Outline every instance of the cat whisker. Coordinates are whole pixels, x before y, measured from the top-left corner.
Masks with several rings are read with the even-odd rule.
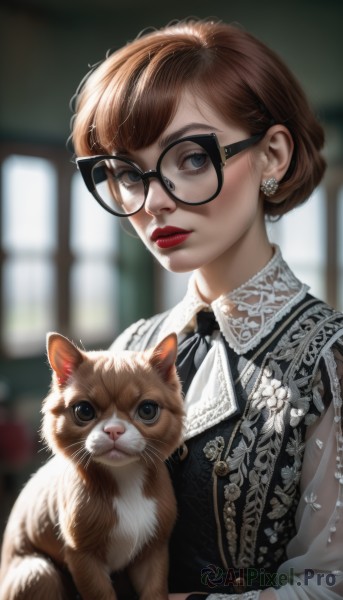
[[[92,458],[90,453],[85,449],[83,449],[83,451],[80,455],[79,459],[77,463],[78,465],[83,467],[86,471],[88,468]]]
[[[145,439],[149,442],[153,442],[155,444],[167,445],[167,442],[164,441],[156,438],[150,438],[146,437]]]
[[[88,457],[86,462],[84,466],[85,470],[87,470],[90,464],[92,459],[92,455],[89,453],[88,452]]]
[[[159,461],[163,463],[165,460],[164,456],[155,448],[149,444],[148,443],[142,455],[145,459],[146,457],[146,463],[151,462],[154,466],[157,471],[156,461]]]
[[[70,454],[70,458],[73,464],[77,466],[82,466],[82,468],[86,469],[88,468],[91,457],[88,451],[84,446],[83,441],[79,441],[66,446],[68,447],[65,448],[69,450],[75,446],[79,446],[75,451]],[[70,464],[70,469],[72,466]]]
[[[50,447],[48,443],[46,442],[45,441],[40,449],[39,447],[38,453],[50,453],[52,452]]]
[[[146,447],[158,458],[162,461],[164,462],[165,458],[165,455],[161,451],[148,441],[147,445]]]
[[[148,466],[150,463],[154,468],[157,473],[156,457],[154,455],[150,454],[150,450],[149,449],[145,449],[145,450],[142,454],[142,456]]]

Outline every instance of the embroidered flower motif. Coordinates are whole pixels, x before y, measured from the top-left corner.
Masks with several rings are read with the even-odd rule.
[[[270,519],[276,519],[281,518],[287,513],[295,495],[289,495],[284,492],[278,485],[275,490],[275,494],[280,497],[278,499],[275,495],[270,502],[272,509],[267,515]]]
[[[286,486],[287,486],[293,483],[298,483],[298,482],[300,478],[300,472],[297,465],[295,464],[292,466],[287,466],[281,469],[281,476]]]
[[[253,403],[257,410],[261,410],[262,408],[267,407],[273,412],[277,412],[283,409],[285,403],[289,401],[290,397],[290,390],[288,386],[283,385],[281,379],[282,375],[278,366],[274,363],[265,368],[262,375],[260,385],[258,389],[253,396]]]
[[[260,412],[264,409],[269,412],[266,415],[266,421],[262,429],[262,433],[270,432],[273,430],[278,433],[282,432],[284,424],[284,412],[291,400],[291,392],[290,387],[282,383],[282,374],[278,365],[272,360],[269,365],[264,369],[259,387],[253,395],[252,404],[255,411]]]
[[[322,508],[321,504],[317,503],[317,496],[314,492],[310,492],[312,493],[308,496],[308,495],[304,498],[306,503],[311,507],[314,512],[321,509]]]
[[[266,385],[262,392],[262,397],[266,397],[266,405],[273,411],[278,411],[282,409],[284,405],[285,400],[288,396],[287,388],[282,387],[281,381],[275,380],[277,379],[272,379],[269,385]]]
[[[324,445],[323,441],[321,439],[317,438],[315,441],[316,444],[319,449],[322,450]]]
[[[308,413],[305,418],[305,425],[308,427],[312,425],[318,420],[318,416],[312,413]]]
[[[276,521],[273,526],[273,528],[268,528],[264,530],[264,531],[268,538],[270,543],[273,544],[277,542],[279,537],[279,534],[283,532],[284,527],[283,523],[278,523],[280,522]]]
[[[246,476],[247,472],[245,465],[243,463],[247,455],[247,459],[246,462],[249,466],[249,461],[248,454],[250,453],[251,449],[246,443],[244,439],[241,439],[238,444],[236,448],[234,448],[232,452],[232,456],[230,459],[230,467],[232,471],[238,469],[242,466],[243,470],[244,476]]]
[[[225,499],[230,501],[231,502],[232,502],[238,499],[241,494],[240,488],[234,482],[224,486],[224,495]]]
[[[209,461],[214,461],[218,459],[221,454],[221,453],[224,448],[224,443],[225,445],[224,439],[222,436],[218,436],[213,440],[209,441],[205,446],[203,450],[204,453],[207,459],[211,460]]]
[[[299,431],[300,430],[294,429],[293,433],[295,438],[291,438],[288,443],[286,447],[286,452],[291,456],[298,457],[302,455],[304,451],[306,445],[302,442]]]
[[[295,428],[308,412],[310,404],[310,401],[308,397],[301,397],[299,394],[298,398],[291,400],[293,407],[290,412],[290,425]]]

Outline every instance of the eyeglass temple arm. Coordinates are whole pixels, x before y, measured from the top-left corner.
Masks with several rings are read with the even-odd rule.
[[[260,133],[262,134],[257,134],[247,139],[231,144],[227,146],[221,147],[221,152],[224,165],[226,161],[233,156],[257,143],[264,137],[265,133]]]

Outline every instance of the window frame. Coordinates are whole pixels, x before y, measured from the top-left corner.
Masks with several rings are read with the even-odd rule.
[[[71,338],[71,271],[73,264],[80,258],[71,250],[71,208],[72,180],[77,170],[70,152],[64,145],[56,144],[21,142],[12,141],[6,142],[0,141],[0,166],[10,155],[19,155],[47,159],[55,169],[57,185],[56,194],[56,216],[57,220],[56,249],[50,256],[54,262],[56,277],[55,283],[57,292],[56,305],[56,317],[57,331]],[[142,252],[142,243],[137,236],[133,236],[129,227],[129,236],[124,227],[118,227],[119,238],[117,250],[110,251],[113,268],[117,270],[118,290],[118,331],[108,330],[108,339],[97,339],[91,348],[108,347],[113,341],[114,337],[136,320],[149,317],[156,312],[155,279],[154,261],[149,252]],[[3,331],[4,309],[3,268],[8,255],[4,250],[2,233],[2,171],[0,167],[0,330]],[[23,353],[14,355],[5,348],[0,338],[0,358],[23,359],[42,355],[40,351],[29,352],[24,348]],[[108,219],[116,219],[109,214]]]

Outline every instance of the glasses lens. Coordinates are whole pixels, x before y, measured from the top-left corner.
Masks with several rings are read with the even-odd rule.
[[[104,159],[95,164],[92,170],[92,178],[98,195],[104,204],[117,214],[130,214],[138,210],[143,206],[145,198],[145,193],[144,184],[139,171],[130,163],[122,160],[114,159]]]
[[[190,203],[198,203],[206,201],[216,194],[219,185],[217,172],[209,155],[203,147],[194,141],[189,140],[185,140],[175,144],[169,149],[163,157],[160,164],[160,172],[163,180],[166,186],[175,198]]]

